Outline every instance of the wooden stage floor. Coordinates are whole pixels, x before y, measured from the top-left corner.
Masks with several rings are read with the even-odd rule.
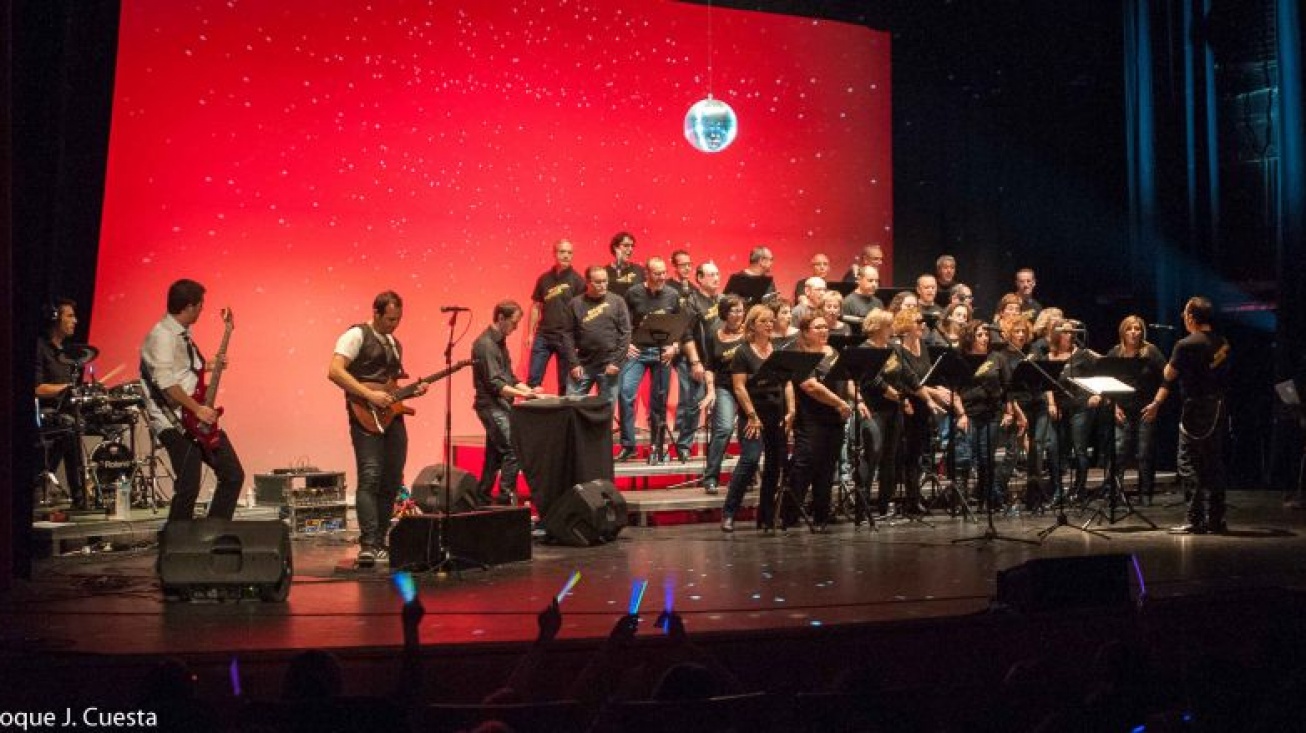
[[[560,638],[602,638],[625,608],[632,579],[647,579],[650,587],[643,608],[650,620],[661,608],[667,587],[693,633],[730,632],[959,616],[987,609],[994,594],[996,573],[1035,558],[1124,553],[1136,555],[1150,599],[1210,593],[1239,588],[1300,588],[1306,578],[1306,513],[1285,509],[1279,492],[1232,492],[1227,536],[1169,536],[1164,528],[1182,521],[1182,507],[1159,505],[1178,496],[1158,496],[1158,505],[1139,510],[1161,528],[1153,531],[1137,517],[1095,526],[1105,538],[1062,526],[1040,544],[1001,541],[953,542],[982,534],[985,526],[943,516],[929,518],[930,525],[880,525],[875,532],[840,523],[828,534],[812,535],[802,528],[764,536],[742,521],[734,534],[725,534],[714,524],[627,528],[614,543],[589,549],[535,544],[533,560],[455,574],[418,577],[427,614],[422,627],[423,642],[436,645],[518,642],[534,638],[535,616],[575,569],[583,578],[563,604],[564,624]],[[0,603],[0,621],[8,648],[102,654],[198,654],[236,651],[391,647],[401,642],[397,599],[386,572],[344,573],[337,566],[355,553],[350,534],[295,541],[293,550],[296,573],[290,599],[284,604],[165,604],[153,573],[153,549],[48,558],[37,563],[33,580],[21,583]],[[996,518],[1001,535],[1031,540],[1056,520],[1050,514]],[[1088,519],[1071,513],[1072,524]]]

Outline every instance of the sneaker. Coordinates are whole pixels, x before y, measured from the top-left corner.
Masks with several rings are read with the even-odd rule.
[[[1182,525],[1171,527],[1168,531],[1169,534],[1182,535],[1198,535],[1207,534],[1207,529],[1203,525],[1195,523],[1187,523]]]
[[[708,479],[703,484],[705,493],[709,495],[716,495],[719,493],[718,488],[718,483],[716,480]]]
[[[632,447],[623,447],[615,457],[613,461],[620,462],[630,460],[636,457],[636,449]]]
[[[390,557],[388,547],[384,546],[374,548],[375,562],[389,563]]]
[[[377,558],[377,550],[370,546],[364,546],[359,549],[356,563],[358,567],[370,567],[374,566]]]
[[[733,517],[724,517],[721,523],[721,529],[723,532],[730,533],[734,531],[734,521]]]

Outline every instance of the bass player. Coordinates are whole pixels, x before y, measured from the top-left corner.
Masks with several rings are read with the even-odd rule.
[[[387,542],[392,505],[404,478],[408,439],[402,411],[394,411],[396,381],[407,376],[402,367],[402,346],[393,335],[402,318],[403,301],[394,291],[384,291],[374,298],[371,322],[352,326],[337,340],[329,368],[328,378],[344,391],[357,473],[356,509],[360,531],[357,561],[358,567],[369,567],[389,557]],[[385,417],[374,422],[360,419],[360,414]],[[412,396],[426,394],[426,384],[419,384]]]
[[[217,485],[207,511],[210,518],[232,519],[244,480],[244,470],[227,434],[216,425],[221,412],[214,407],[217,390],[217,379],[226,365],[225,347],[233,326],[230,311],[223,310],[223,318],[227,328],[222,347],[213,361],[207,364],[191,336],[190,328],[199,318],[204,308],[205,288],[194,280],[182,279],[172,283],[167,292],[167,313],[148,333],[140,349],[142,378],[148,387],[147,413],[150,425],[167,451],[175,476],[174,495],[169,509],[168,522],[192,520],[201,482],[201,464],[208,465],[216,475]]]

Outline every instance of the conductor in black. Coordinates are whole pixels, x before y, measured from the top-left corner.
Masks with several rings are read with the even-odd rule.
[[[1226,339],[1213,329],[1214,307],[1209,299],[1196,295],[1188,300],[1183,310],[1183,322],[1188,335],[1177,343],[1163,372],[1163,384],[1141,414],[1144,420],[1155,420],[1160,406],[1178,384],[1182,391],[1184,401],[1180,422],[1178,461],[1180,476],[1192,491],[1186,523],[1171,530],[1175,534],[1222,534],[1227,530],[1225,519],[1225,491],[1221,479],[1222,430],[1226,415],[1225,404],[1231,349]]]

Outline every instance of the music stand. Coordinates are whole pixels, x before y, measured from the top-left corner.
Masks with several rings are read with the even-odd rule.
[[[1073,382],[1090,394],[1101,396],[1107,403],[1114,403],[1117,397],[1135,392],[1133,385],[1140,380],[1143,363],[1140,359],[1115,357],[1102,357],[1089,364],[1085,376],[1072,378]],[[1100,506],[1083,525],[1085,529],[1096,520],[1105,518],[1109,524],[1114,524],[1132,514],[1137,516],[1153,529],[1157,529],[1157,525],[1137,510],[1124,492],[1116,455],[1114,434],[1107,444],[1107,480],[1104,487],[1106,492],[1106,512]],[[1125,508],[1124,513],[1117,516],[1116,511],[1122,503]],[[1108,408],[1108,414],[1114,414],[1114,408]]]
[[[754,304],[762,302],[767,293],[774,290],[774,279],[768,275],[753,275],[737,272],[730,276],[723,291],[724,294],[739,296],[744,302],[746,308]]]
[[[974,385],[974,374],[979,365],[972,366],[961,353],[950,347],[929,347],[929,352],[934,362],[924,381],[927,386],[942,386],[953,394],[953,404],[957,403],[957,395],[965,388]],[[948,480],[945,484],[941,484],[942,490],[934,496],[930,509],[943,497],[950,497],[960,509],[963,521],[979,522],[970,509],[967,499],[956,483],[956,444],[960,433],[955,415],[949,410],[952,426],[951,434],[944,450],[945,468]]]
[[[837,362],[827,377],[827,381],[851,380],[859,386],[872,375],[878,375],[892,354],[892,349],[871,347],[846,347],[841,353]],[[860,388],[854,390],[852,446],[849,451],[849,460],[860,462],[862,451],[862,418],[860,412]],[[853,469],[853,490],[864,511],[871,530],[878,530],[871,505],[868,487],[864,486],[860,471]],[[841,482],[839,499],[835,508],[846,510],[845,506],[847,497]]]
[[[1292,411],[1293,415],[1297,418],[1301,432],[1306,434],[1306,414],[1296,384],[1291,378],[1275,384],[1274,388],[1281,402]],[[1306,506],[1306,496],[1303,495],[1304,487],[1303,481],[1306,477],[1306,443],[1304,443],[1301,459],[1299,465],[1298,482],[1295,493],[1291,494],[1285,499],[1284,506],[1289,509],[1300,509]]]
[[[821,352],[806,352],[790,350],[775,350],[761,365],[757,373],[748,379],[756,387],[766,387],[781,386],[788,382],[807,377],[813,372],[824,356]],[[786,477],[783,487],[776,492],[773,509],[773,517],[779,518],[783,500],[786,495],[796,506],[800,515],[811,532],[815,533],[815,527],[802,505],[793,495],[791,485]]]
[[[660,350],[668,344],[678,342],[689,326],[693,315],[686,313],[654,313],[645,316],[632,334],[631,342],[639,348],[656,347]],[[651,465],[663,463],[666,459],[665,444],[667,436],[666,414],[654,415],[650,408],[651,445],[647,463]],[[662,365],[670,370],[670,364]]]
[[[855,290],[857,286],[856,282],[837,280],[827,280],[827,290],[839,292],[842,297],[846,297]]]

